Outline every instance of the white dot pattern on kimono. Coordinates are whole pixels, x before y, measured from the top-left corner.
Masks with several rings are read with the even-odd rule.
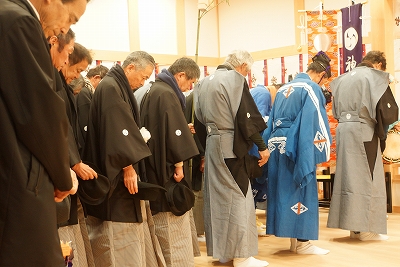
[[[122,133],[124,136],[128,136],[129,133],[128,130],[124,129],[122,132]]]
[[[389,103],[387,104],[388,108],[391,108],[391,104]]]
[[[178,136],[181,136],[182,133],[181,130],[177,129],[179,130],[176,130],[175,134]]]
[[[250,116],[250,113],[247,113],[247,118],[250,118],[251,114]]]
[[[84,126],[84,131],[87,131],[87,126]]]

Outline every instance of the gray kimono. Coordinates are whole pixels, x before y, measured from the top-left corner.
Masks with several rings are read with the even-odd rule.
[[[195,110],[197,118],[206,126],[207,136],[205,156],[204,212],[207,252],[208,256],[227,259],[253,256],[258,253],[258,240],[255,216],[255,210],[251,188],[245,165],[243,165],[245,155],[252,146],[252,142],[248,144],[249,136],[264,129],[266,126],[250,94],[245,78],[236,71],[223,68],[217,70],[214,74],[201,81],[194,91]]]
[[[342,75],[330,84],[333,92],[333,103],[332,108],[334,117],[340,121],[336,130],[337,154],[337,164],[333,192],[327,226],[331,228],[339,228],[352,231],[371,232],[385,235],[387,231],[386,216],[386,194],[383,164],[381,154],[381,146],[386,137],[387,126],[397,120],[398,112],[397,106],[388,84],[389,80],[388,73],[366,67],[358,67],[350,72]]]

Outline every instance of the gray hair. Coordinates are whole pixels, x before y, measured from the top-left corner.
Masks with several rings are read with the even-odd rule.
[[[250,70],[252,65],[253,65],[254,61],[250,53],[244,50],[235,50],[228,54],[228,55],[223,65],[227,65],[233,68],[234,69],[241,66],[243,64],[247,64],[248,69]]]
[[[125,69],[128,65],[132,64],[139,70],[144,69],[149,65],[151,65],[154,69],[156,64],[154,59],[151,55],[144,51],[135,51],[128,55],[124,62],[123,61],[122,68]]]

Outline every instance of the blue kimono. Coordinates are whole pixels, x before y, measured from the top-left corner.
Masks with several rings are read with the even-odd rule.
[[[265,86],[261,85],[257,85],[257,86],[251,89],[250,93],[254,100],[260,113],[266,122],[271,111],[272,105],[271,95],[269,91]]]
[[[316,176],[316,164],[327,161],[329,158],[331,139],[325,105],[325,99],[320,86],[310,80],[309,75],[300,72],[293,81],[285,85],[278,90],[265,133],[268,139],[268,148],[271,154],[268,163],[268,185],[267,234],[272,234],[279,237],[287,237],[310,240],[318,239],[319,220],[318,215],[318,198]]]
[[[267,123],[272,106],[271,95],[269,91],[265,86],[261,85],[257,85],[257,86],[251,89],[250,93],[253,98],[260,113],[266,123]],[[261,177],[255,178],[252,182],[252,188],[254,200],[255,203],[260,202],[264,202],[267,197],[267,163],[263,167],[263,173]],[[248,154],[259,157],[258,147],[254,144]],[[263,138],[265,143],[267,144],[267,139],[264,134]]]

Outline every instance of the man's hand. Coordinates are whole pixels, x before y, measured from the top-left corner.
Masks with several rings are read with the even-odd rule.
[[[72,188],[68,191],[61,191],[56,188],[55,188],[54,192],[55,202],[62,202],[64,198],[65,198],[69,195],[74,195],[77,191],[79,183],[78,182],[75,172],[74,172],[71,170],[70,170],[72,182],[73,184]]]
[[[72,167],[72,169],[76,174],[78,176],[83,180],[87,180],[97,178],[97,173],[89,166],[81,162],[79,162]]]
[[[138,192],[138,187],[137,174],[135,170],[132,165],[126,166],[128,167],[123,168],[124,176],[124,184],[128,190],[130,194],[134,194]]]
[[[61,191],[56,188],[54,190],[54,196],[55,202],[61,202],[69,195],[68,191]]]
[[[205,163],[205,159],[203,155],[201,158],[199,170],[200,170],[200,172],[204,173]]]
[[[194,124],[193,123],[189,123],[188,126],[189,129],[192,134],[195,134],[196,132],[194,126]]]
[[[400,122],[398,123],[392,127],[394,128],[394,129],[400,132]]]
[[[184,177],[183,168],[183,166],[179,167],[175,167],[174,176],[174,178],[176,182],[180,182]]]
[[[259,161],[258,160],[258,165],[261,167],[262,166],[266,163],[267,163],[268,160],[270,156],[270,153],[268,149],[263,150],[265,151],[259,151],[260,157],[261,157]]]

